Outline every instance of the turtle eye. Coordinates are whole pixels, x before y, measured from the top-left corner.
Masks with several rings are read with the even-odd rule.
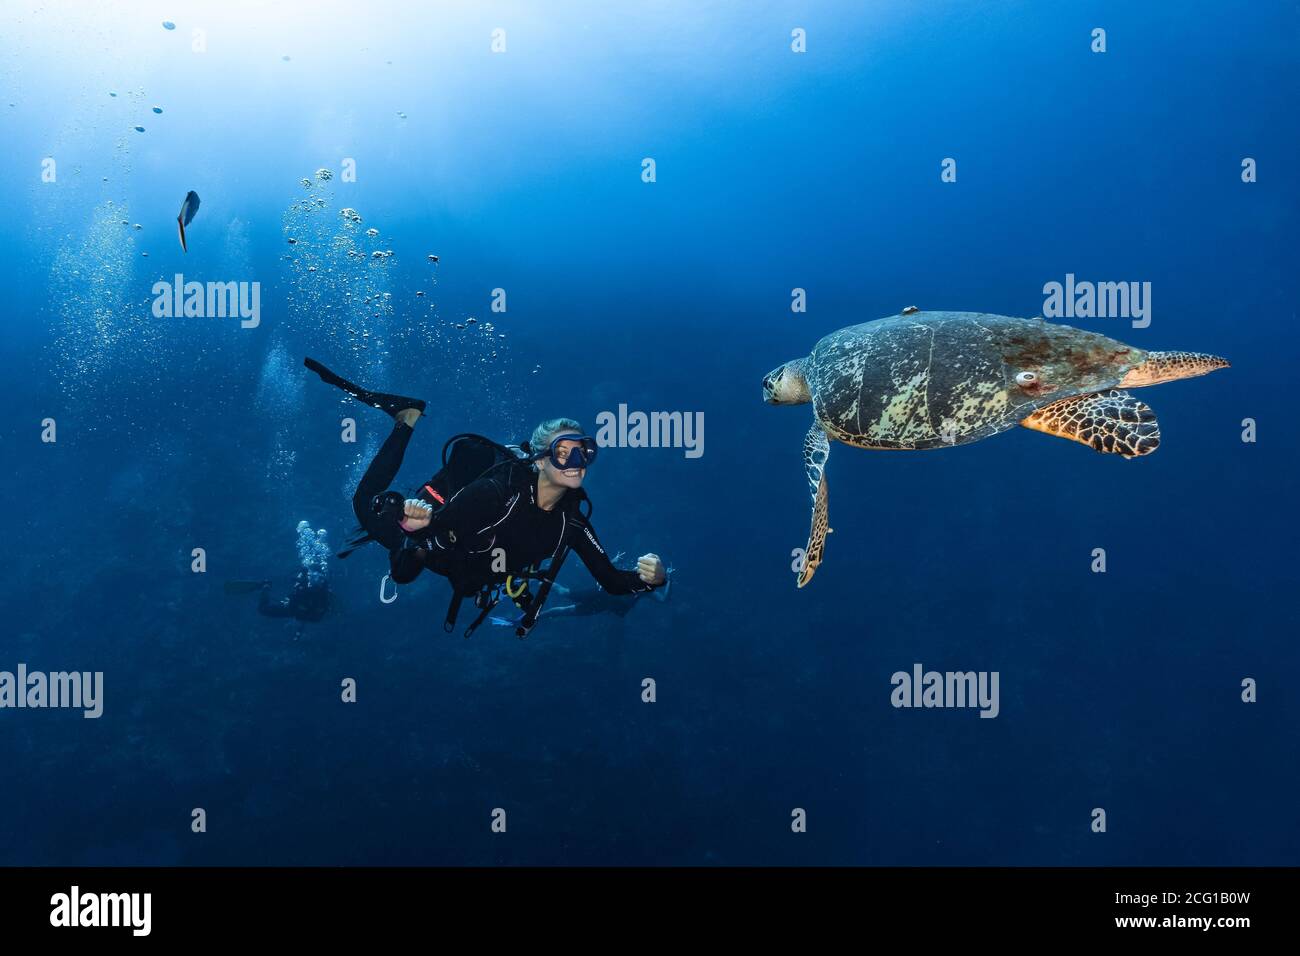
[[[1027,386],[1034,384],[1038,381],[1038,375],[1031,371],[1022,371],[1016,375],[1016,381],[1018,385]]]

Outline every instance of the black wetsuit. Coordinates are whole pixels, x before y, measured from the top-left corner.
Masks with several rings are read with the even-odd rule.
[[[364,475],[353,498],[354,511],[367,533],[390,551],[391,575],[394,583],[409,583],[425,568],[448,577],[459,594],[472,594],[485,585],[504,583],[508,575],[522,576],[556,555],[567,542],[606,592],[619,595],[652,591],[658,586],[643,582],[636,571],[616,569],[577,506],[586,494],[567,491],[555,509],[548,511],[536,506],[538,472],[524,464],[507,464],[465,486],[440,508],[436,506],[429,526],[409,535],[399,526],[400,513],[375,514],[372,501],[391,488],[413,430],[399,421]]]

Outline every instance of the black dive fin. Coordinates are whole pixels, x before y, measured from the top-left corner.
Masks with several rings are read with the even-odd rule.
[[[363,403],[380,409],[394,417],[402,410],[413,408],[423,412],[427,404],[424,400],[367,390],[339,376],[319,362],[309,357],[304,359],[304,366],[317,374],[325,383],[337,387]]]

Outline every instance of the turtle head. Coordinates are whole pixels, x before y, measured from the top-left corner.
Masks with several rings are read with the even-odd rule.
[[[803,404],[811,401],[811,395],[805,372],[806,359],[797,359],[786,363],[770,372],[763,378],[763,397],[765,402],[771,404]]]
[[[1220,368],[1230,367],[1226,359],[1208,354],[1179,351],[1147,352],[1145,361],[1130,369],[1119,383],[1120,387],[1141,387],[1179,379],[1203,375]]]

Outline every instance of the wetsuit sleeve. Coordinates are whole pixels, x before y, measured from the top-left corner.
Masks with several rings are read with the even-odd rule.
[[[391,579],[398,584],[406,584],[414,580],[425,567],[430,567],[430,556],[438,549],[431,539],[435,536],[450,530],[460,534],[471,535],[500,518],[502,506],[506,497],[504,488],[494,480],[487,478],[470,483],[433,514],[430,525],[406,536],[405,545],[390,552]]]
[[[645,583],[635,570],[620,570],[613,565],[591,526],[583,522],[575,522],[577,526],[571,537],[571,545],[603,590],[610,594],[622,595],[653,591],[657,586]]]

